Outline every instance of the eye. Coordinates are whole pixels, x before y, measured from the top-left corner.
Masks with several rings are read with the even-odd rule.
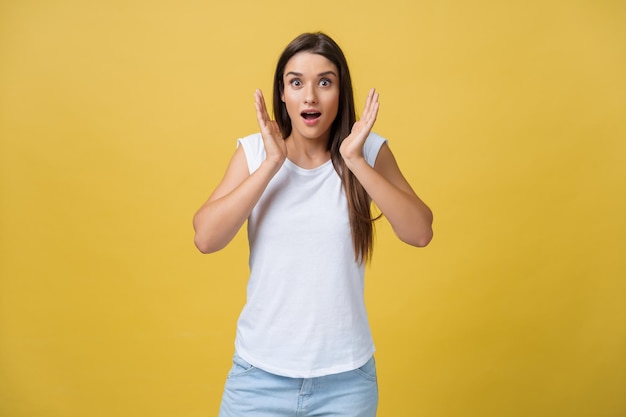
[[[319,85],[322,87],[327,87],[331,85],[331,80],[326,78],[324,78],[319,81]]]
[[[294,87],[298,87],[302,86],[302,81],[300,79],[296,78],[295,78],[291,80],[290,79],[289,84]]]

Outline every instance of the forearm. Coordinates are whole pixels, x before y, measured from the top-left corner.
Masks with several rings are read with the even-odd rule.
[[[405,190],[398,187],[389,181],[380,173],[373,168],[363,159],[359,158],[355,161],[346,161],[348,167],[357,178],[377,206],[390,223],[397,236],[404,242],[414,246],[423,247],[429,243],[433,235],[432,226],[433,216],[431,211],[421,199],[411,190]]]
[[[198,211],[194,216],[193,223],[195,234],[194,243],[202,253],[212,253],[224,248],[234,237],[246,220],[280,166],[269,161],[265,161],[257,170],[230,192],[217,198],[210,198]]]

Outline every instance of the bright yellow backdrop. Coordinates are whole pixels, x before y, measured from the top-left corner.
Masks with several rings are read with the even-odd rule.
[[[383,220],[377,227],[377,250],[367,277],[367,302],[378,351],[382,417],[626,416],[626,220],[626,129],[624,125],[626,57],[626,9],[624,1],[354,1],[334,2],[120,0],[104,2],[26,0],[0,3],[0,414],[7,417],[215,416],[232,351],[236,318],[243,303],[247,269],[247,244],[243,233],[223,252],[205,257],[193,248],[192,215],[220,179],[238,137],[257,131],[252,91],[261,86],[269,96],[274,63],[287,42],[303,31],[325,30],[342,45],[352,68],[359,109],[370,86],[379,88],[382,104],[375,131],[387,137],[408,179],[436,213],[435,239],[427,249],[410,248],[397,241]]]

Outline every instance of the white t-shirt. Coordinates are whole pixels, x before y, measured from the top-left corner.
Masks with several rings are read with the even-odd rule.
[[[330,161],[313,169],[303,169],[287,159],[267,187],[248,219],[248,234],[250,249],[249,265],[251,272],[247,287],[247,301],[239,318],[235,346],[239,355],[250,364],[273,374],[296,378],[309,378],[353,370],[365,364],[375,352],[364,302],[364,265],[355,261],[346,198],[340,178]],[[238,140],[244,150],[250,173],[254,172],[265,158],[265,151],[261,135],[257,133]],[[367,162],[373,167],[379,150],[387,140],[372,132],[365,142],[363,154]]]

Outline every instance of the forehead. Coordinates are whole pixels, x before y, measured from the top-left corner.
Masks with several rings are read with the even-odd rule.
[[[323,72],[333,71],[338,75],[338,70],[335,64],[325,57],[321,55],[305,51],[296,54],[290,58],[285,67],[284,75],[290,72],[296,72],[305,75],[316,75]]]

